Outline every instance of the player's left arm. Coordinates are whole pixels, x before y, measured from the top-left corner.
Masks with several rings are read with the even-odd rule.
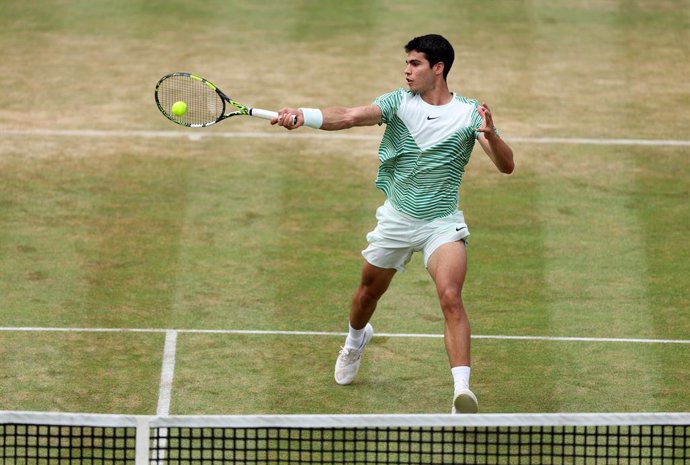
[[[483,124],[478,130],[479,134],[478,139],[481,146],[486,153],[500,172],[508,174],[512,173],[514,168],[513,152],[509,145],[499,136],[495,130],[491,111],[486,104],[481,104],[477,109],[482,118]]]

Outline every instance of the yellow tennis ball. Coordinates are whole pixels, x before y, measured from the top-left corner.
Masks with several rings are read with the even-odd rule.
[[[183,101],[177,101],[172,105],[171,109],[173,114],[177,116],[183,116],[187,111],[187,104]]]

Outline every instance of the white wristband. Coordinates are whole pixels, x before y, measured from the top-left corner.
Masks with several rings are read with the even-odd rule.
[[[304,119],[304,125],[312,128],[317,129],[321,128],[323,121],[323,116],[322,112],[318,109],[310,108],[298,108],[302,111]]]

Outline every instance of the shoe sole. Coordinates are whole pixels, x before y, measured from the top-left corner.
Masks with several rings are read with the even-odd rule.
[[[467,392],[462,392],[455,397],[454,402],[455,413],[460,413],[473,414],[478,412],[478,403],[476,397],[469,391],[465,391]]]

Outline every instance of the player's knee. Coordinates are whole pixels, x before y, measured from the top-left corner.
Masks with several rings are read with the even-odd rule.
[[[439,291],[439,298],[442,305],[446,304],[450,306],[454,306],[458,305],[461,301],[461,293],[460,289],[454,286],[448,286]]]
[[[383,293],[378,287],[372,286],[361,285],[356,291],[354,297],[357,304],[364,307],[376,304],[381,297]]]
[[[464,310],[460,290],[453,288],[448,288],[443,290],[439,294],[439,302],[446,318],[458,318],[464,316]]]

